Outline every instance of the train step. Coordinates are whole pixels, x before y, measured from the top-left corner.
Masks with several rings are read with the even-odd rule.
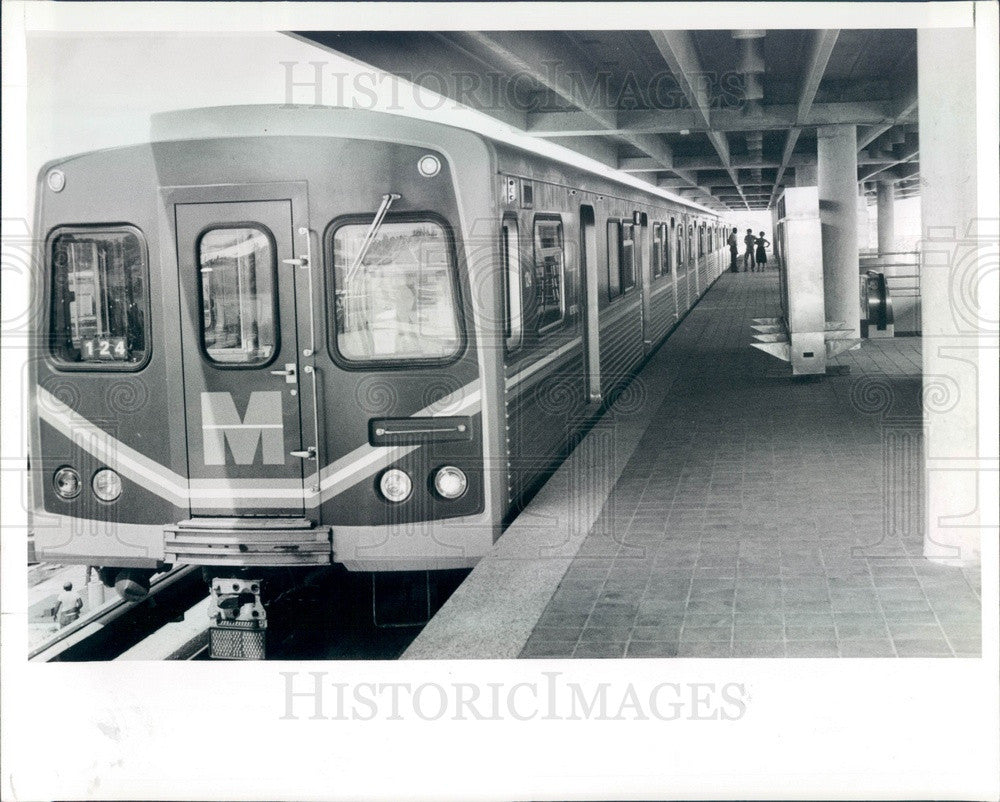
[[[275,566],[326,565],[331,563],[332,531],[330,527],[318,526],[305,519],[280,518],[204,518],[186,520],[164,528],[164,550],[166,562],[177,564],[192,563],[206,565],[249,566],[260,565]]]

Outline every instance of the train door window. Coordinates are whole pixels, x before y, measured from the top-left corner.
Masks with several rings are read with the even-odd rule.
[[[635,226],[631,223],[622,223],[621,250],[621,288],[623,293],[635,287],[636,282],[635,269],[635,255],[634,232]]]
[[[536,217],[534,223],[534,250],[535,290],[537,317],[537,327],[540,332],[556,326],[563,320],[565,313],[565,288],[563,238],[562,221],[557,217]]]
[[[613,300],[622,294],[620,263],[621,239],[620,222],[616,220],[609,220],[607,226],[607,253],[608,275],[608,290],[609,300]]]
[[[662,273],[662,227],[660,223],[654,223],[652,227],[651,269],[651,274],[653,278],[659,277]]]
[[[504,329],[506,344],[509,350],[517,349],[521,344],[523,327],[519,232],[516,218],[512,216],[505,216],[501,225],[501,255],[503,267],[504,296],[505,304]]]
[[[678,274],[682,274],[686,272],[686,267],[684,259],[684,232],[683,223],[676,226],[675,244],[676,246],[676,256],[677,270]]]
[[[264,228],[247,226],[209,229],[201,235],[198,244],[198,262],[201,279],[201,333],[204,352],[211,362],[228,365],[253,366],[268,363],[276,351],[275,304],[275,250],[271,235]]]
[[[457,299],[454,248],[447,230],[433,219],[420,218],[381,223],[373,238],[369,238],[370,217],[362,221],[342,224],[331,229],[327,241],[334,273],[335,350],[345,360],[352,363],[435,362],[446,361],[458,356],[463,344]]]
[[[137,228],[122,227],[114,229],[58,229],[51,238],[49,251],[52,282],[51,311],[51,355],[65,366],[96,367],[121,370],[139,370],[149,359],[148,313],[148,271],[145,242]]]

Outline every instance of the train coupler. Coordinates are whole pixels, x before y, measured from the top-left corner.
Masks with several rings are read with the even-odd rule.
[[[211,602],[209,606],[209,616],[214,622],[209,631],[210,654],[213,659],[247,660],[260,660],[265,658],[267,621],[266,612],[261,599],[261,580],[226,577],[214,577],[211,584]]]

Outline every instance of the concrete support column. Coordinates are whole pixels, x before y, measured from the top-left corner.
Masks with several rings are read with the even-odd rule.
[[[845,322],[853,331],[853,337],[860,338],[859,270],[858,233],[857,146],[856,127],[851,124],[818,127],[818,181],[822,244],[825,306],[827,321]]]
[[[894,187],[892,183],[887,181],[882,181],[877,184],[877,248],[880,253],[893,252],[895,248],[894,217]]]
[[[857,200],[858,251],[870,248],[868,201],[863,184],[859,186]]]
[[[985,329],[980,313],[978,294],[983,271],[990,267],[989,240],[976,241],[978,209],[976,102],[976,34],[973,28],[929,28],[917,30],[921,192],[921,295],[926,507],[923,555],[936,561],[957,564],[973,562],[979,558],[982,516],[977,484],[981,471],[977,466],[990,457],[980,450],[978,409],[981,336]],[[995,351],[987,357],[996,361]]]

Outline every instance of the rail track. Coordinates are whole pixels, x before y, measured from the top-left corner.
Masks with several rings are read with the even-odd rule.
[[[60,631],[59,635],[29,652],[29,660],[33,662],[79,662],[112,660],[130,649],[170,622],[175,621],[207,594],[199,567],[183,566],[154,578],[147,597],[138,601],[119,599]]]

